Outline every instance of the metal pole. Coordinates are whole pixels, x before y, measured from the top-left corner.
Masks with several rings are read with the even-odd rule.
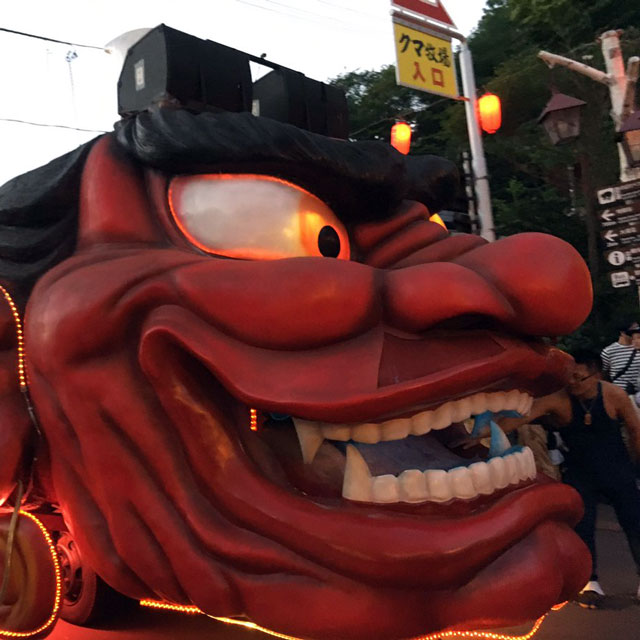
[[[475,200],[473,184],[473,171],[471,167],[470,155],[468,151],[462,151],[462,164],[464,176],[464,186],[468,204],[468,213],[471,224],[472,232],[475,233],[479,230],[479,226]]]
[[[470,50],[466,41],[462,41],[460,51],[460,62],[463,91],[465,98],[465,109],[471,153],[478,212],[481,228],[481,236],[490,241],[495,241],[495,234],[490,195],[488,176],[479,124],[477,118],[476,101],[476,90],[472,59]]]

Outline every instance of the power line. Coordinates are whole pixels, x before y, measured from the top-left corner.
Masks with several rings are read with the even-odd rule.
[[[360,27],[352,23],[348,23],[336,17],[314,13],[299,9],[295,7],[271,0],[263,0],[274,5],[288,8],[302,13],[294,13],[252,2],[248,0],[235,0],[237,3],[246,5],[293,18],[318,24],[321,19],[334,24],[334,28],[351,32],[365,32],[370,33],[374,30],[364,27]]]
[[[79,44],[55,39],[37,35],[5,28],[0,27],[0,31],[23,36],[46,41],[77,47],[95,49],[103,51],[107,51],[104,47],[100,47],[92,45]]]
[[[373,127],[389,121],[396,120],[399,118],[405,118],[420,113],[429,109],[432,107],[449,100],[449,98],[442,98],[423,106],[418,109],[415,109],[388,116],[374,122],[370,123],[354,132],[349,135],[353,137]]]
[[[381,17],[376,14],[375,15],[370,13],[336,4],[333,3],[326,0],[316,0],[316,2],[335,8],[345,11],[347,11],[373,19],[377,20]]]
[[[81,128],[64,125],[53,124],[45,123],[40,123],[9,118],[0,118],[0,122],[7,122],[25,124],[35,126],[56,128],[79,131],[81,132],[98,133],[107,133],[107,130],[98,130]]]

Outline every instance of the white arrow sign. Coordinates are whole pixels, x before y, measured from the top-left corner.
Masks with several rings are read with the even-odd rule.
[[[616,218],[615,213],[609,210],[606,210],[601,213],[601,219],[607,222],[610,222]]]
[[[609,242],[613,241],[617,238],[619,234],[612,230],[608,230],[604,235],[605,239]]]

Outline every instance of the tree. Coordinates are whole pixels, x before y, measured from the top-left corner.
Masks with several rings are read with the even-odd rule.
[[[442,155],[440,121],[443,111],[447,108],[448,99],[396,85],[395,67],[389,64],[378,71],[354,71],[339,76],[331,81],[345,90],[350,114],[350,136],[354,139],[389,140],[391,127],[396,120],[405,120],[412,125],[412,153],[430,153]]]
[[[618,161],[607,87],[565,69],[548,70],[536,55],[541,48],[579,60],[584,57],[592,67],[605,68],[596,38],[607,29],[625,29],[621,40],[624,56],[640,55],[640,30],[631,25],[640,25],[640,4],[635,0],[488,0],[482,20],[469,40],[479,89],[492,90],[502,98],[503,126],[495,136],[484,136],[497,232],[502,235],[534,230],[551,233],[571,242],[589,263],[594,282],[595,300],[593,313],[577,335],[567,339],[598,348],[610,340],[621,317],[639,317],[637,298],[632,291],[611,289],[594,225],[587,234],[588,198],[593,198],[596,189],[617,182]],[[459,162],[461,151],[468,147],[464,109],[462,103],[396,86],[393,66],[377,71],[347,73],[333,81],[346,88],[352,116],[352,136],[359,139],[387,139],[394,118],[406,118],[414,127],[412,153],[435,153]],[[578,145],[555,148],[548,141],[536,121],[551,94],[551,87],[586,101],[582,122],[583,131]]]

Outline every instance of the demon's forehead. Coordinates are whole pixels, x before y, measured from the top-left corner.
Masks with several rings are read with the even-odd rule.
[[[405,157],[386,143],[372,141],[356,142],[332,139],[265,118],[259,118],[247,113],[195,114],[182,110],[158,109],[121,122],[116,127],[118,144],[140,164],[171,174],[197,173],[218,170],[246,172],[249,167],[253,172],[271,174],[296,182],[309,189],[329,204],[346,223],[385,218],[401,199],[414,199],[422,202],[435,212],[446,204],[455,194],[457,175],[455,166],[447,160],[433,156]]]

